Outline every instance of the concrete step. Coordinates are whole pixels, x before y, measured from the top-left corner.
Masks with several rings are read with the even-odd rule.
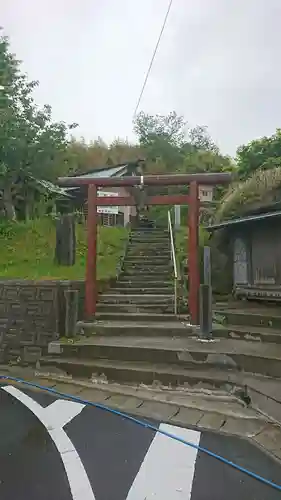
[[[87,386],[83,378],[77,379],[70,381],[60,379],[58,376],[49,374],[49,380],[55,380],[58,384],[58,390],[63,390],[63,384],[66,384],[65,392],[70,394],[71,390],[67,389],[67,384],[75,384],[76,388],[74,392],[79,397],[83,397],[82,391],[86,391],[90,396],[90,391],[93,390],[95,398],[100,396],[96,393],[99,388],[106,393],[101,401],[109,407],[117,407],[121,397],[123,401],[127,398],[136,398],[140,399],[140,404],[146,401],[161,403],[166,403],[179,406],[175,410],[184,409],[192,409],[198,412],[211,413],[223,416],[224,421],[226,417],[234,417],[239,418],[245,421],[258,422],[265,422],[267,419],[253,410],[246,407],[245,403],[238,397],[231,393],[218,389],[210,391],[202,389],[195,390],[182,388],[181,390],[150,389],[147,387],[135,387],[131,385],[121,384],[123,385],[111,383],[101,385],[97,380],[97,384]],[[44,378],[44,370],[41,369],[40,376]],[[77,369],[79,366],[79,360],[76,360]],[[105,370],[111,369],[107,365]],[[42,364],[44,368],[45,358]],[[101,368],[97,364],[97,369]]]
[[[122,294],[115,294],[110,292],[102,294],[99,298],[99,303],[105,303],[110,304],[115,303],[119,304],[123,303],[128,304],[146,304],[148,303],[154,305],[161,304],[159,305],[166,304],[173,304],[174,300],[174,296],[165,294],[140,294],[136,295],[130,294],[125,294],[123,291]]]
[[[136,304],[136,303],[131,304],[129,303],[119,303],[97,303],[97,312],[111,312],[133,314],[145,314],[149,313],[165,315],[169,315],[174,314],[174,305],[171,303],[163,304],[157,304],[149,302]]]
[[[244,326],[246,325],[218,325],[214,328],[213,335],[214,337],[219,338],[221,337],[259,342],[270,342],[274,343],[279,344],[281,343],[281,329],[274,329],[270,327]]]
[[[80,321],[77,324],[77,333],[88,337],[93,335],[104,336],[124,336],[159,337],[167,336],[168,337],[181,337],[194,336],[193,330],[191,326],[186,326],[181,322],[173,318],[173,321],[165,321],[162,315],[162,321],[154,321],[153,324],[144,320],[138,323],[137,320],[131,317],[130,320],[124,321],[117,320],[111,321],[98,320],[90,322]]]
[[[71,376],[77,378],[85,378],[89,379],[104,376],[110,382],[131,383],[152,385],[156,381],[168,386],[174,387],[187,385],[188,384],[192,386],[196,383],[202,387],[206,387],[214,389],[227,387],[227,382],[221,373],[221,379],[212,380],[208,375],[205,385],[203,375],[197,378],[192,370],[187,370],[183,368],[172,366],[164,363],[155,365],[147,362],[138,362],[111,360],[104,359],[100,360],[91,360],[78,357],[72,357],[46,356],[41,358],[40,363],[42,368],[50,372],[54,369],[58,369]]]
[[[273,377],[281,377],[281,346],[279,345],[224,339],[213,342],[202,342],[190,337],[182,338],[160,337],[115,337],[102,336],[82,339],[72,344],[57,341],[49,344],[49,353],[60,352],[61,357],[71,358],[72,356],[80,359],[97,360],[104,359],[118,361],[128,361],[152,363],[154,365],[165,363],[175,367],[180,367],[186,369],[201,369],[205,370],[214,369],[225,371],[241,371]]]
[[[220,308],[216,306],[214,312],[224,318],[226,324],[235,325],[242,325],[273,328],[274,329],[281,329],[281,308],[272,310],[264,308],[257,308],[241,310]]]
[[[117,294],[136,295],[147,294],[151,295],[160,293],[164,295],[169,295],[173,294],[173,286],[163,287],[150,288],[147,286],[140,287],[136,287],[132,284],[128,285],[127,288],[121,287],[120,288],[119,283],[118,283],[110,289],[110,293],[113,294]]]
[[[142,322],[151,324],[152,329],[153,327],[153,323],[156,322],[174,322],[176,318],[174,314],[167,314],[147,313],[149,312],[143,313],[137,313],[135,312],[131,313],[119,311],[107,312],[106,309],[103,312],[101,307],[101,311],[96,313],[95,316],[96,320],[107,321],[113,321],[132,322],[134,321],[138,323]],[[186,319],[185,317],[181,320],[186,323]],[[107,307],[107,305],[101,305]]]

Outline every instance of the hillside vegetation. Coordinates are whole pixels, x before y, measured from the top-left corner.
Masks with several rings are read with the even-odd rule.
[[[76,224],[77,245],[76,250],[76,262],[74,266],[58,266],[54,263],[55,241],[55,221],[48,217],[23,223],[11,223],[5,222],[0,225],[0,237],[1,241],[0,254],[0,279],[12,278],[31,279],[80,279],[85,277],[86,257],[87,253],[86,230],[84,225]],[[127,230],[119,227],[100,227],[98,234],[98,260],[97,271],[99,279],[107,279],[115,276],[119,259],[123,252],[127,236]]]

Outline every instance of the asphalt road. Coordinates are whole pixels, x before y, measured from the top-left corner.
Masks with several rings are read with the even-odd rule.
[[[0,389],[0,496],[2,500],[197,500],[280,500],[281,493],[206,455],[167,437],[102,410],[55,398],[45,393],[20,390],[3,385]],[[238,439],[169,426],[158,422],[157,427],[169,431],[210,450],[277,483],[281,484],[281,468],[267,456],[244,441]]]

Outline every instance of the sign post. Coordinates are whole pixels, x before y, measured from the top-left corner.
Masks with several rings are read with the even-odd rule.
[[[119,209],[119,207],[117,206],[97,206],[97,213],[100,214],[109,214],[118,215]],[[118,197],[118,193],[112,192],[98,191],[98,198],[101,197]]]

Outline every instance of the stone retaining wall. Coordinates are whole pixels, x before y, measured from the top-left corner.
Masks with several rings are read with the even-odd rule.
[[[79,319],[83,319],[84,313],[85,280],[73,281],[49,280],[40,281],[22,280],[1,280],[0,285],[0,363],[15,360],[28,362],[38,358],[38,354],[46,349],[49,342],[64,335],[65,313],[65,302],[64,291],[68,289],[77,289],[79,293]],[[99,292],[110,286],[110,282],[99,282]]]

